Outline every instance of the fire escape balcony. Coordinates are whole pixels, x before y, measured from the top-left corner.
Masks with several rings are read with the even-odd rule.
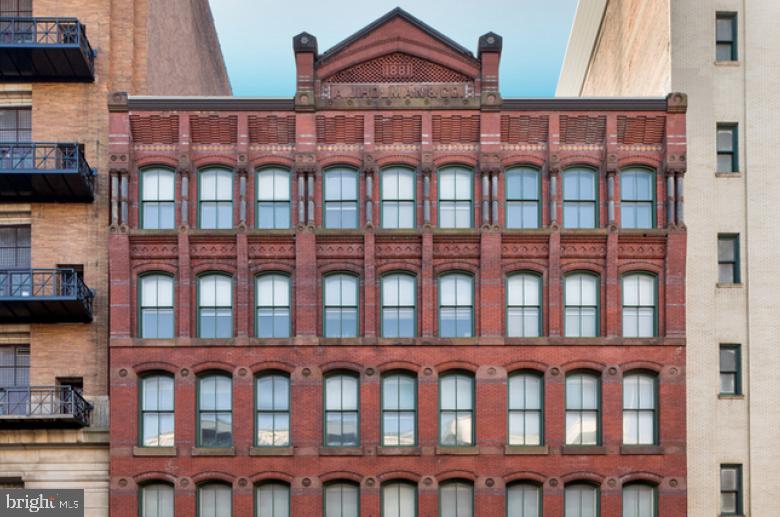
[[[94,82],[94,64],[95,52],[87,39],[85,26],[74,18],[12,17],[0,17],[0,82]]]
[[[95,172],[86,161],[83,144],[71,143],[0,143],[0,202],[93,202],[95,193]]]
[[[0,323],[46,323],[69,322],[91,322],[93,315],[93,291],[86,286],[75,269],[61,268],[57,269],[0,269]]]
[[[85,400],[81,394],[70,386],[22,386],[18,387],[0,387],[0,428],[78,427],[84,427],[90,425],[90,414],[93,408],[91,404]]]

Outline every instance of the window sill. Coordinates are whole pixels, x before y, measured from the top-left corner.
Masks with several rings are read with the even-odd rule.
[[[561,452],[562,455],[606,455],[607,453],[606,447],[602,446],[584,445],[586,446],[566,445],[562,447]]]
[[[741,65],[741,61],[737,60],[730,60],[726,61],[716,60],[713,62],[715,66],[734,67],[742,66]]]
[[[739,171],[734,171],[732,172],[715,172],[715,177],[718,178],[727,178],[738,179],[743,177],[743,174]]]
[[[172,457],[177,456],[177,447],[144,447],[134,446],[133,449],[133,456],[144,457],[153,457],[157,456],[168,457]]]
[[[328,447],[324,446],[319,448],[319,454],[322,456],[362,456],[364,453],[362,447]]]
[[[746,395],[742,394],[727,394],[721,393],[719,394],[718,395],[718,399],[723,400],[744,400]]]
[[[718,282],[715,286],[719,288],[732,289],[740,289],[744,286],[743,285],[742,283],[724,283]]]
[[[621,445],[620,452],[623,455],[659,455],[664,454],[664,447],[657,445]]]
[[[223,448],[213,448],[195,447],[191,449],[191,456],[235,456],[235,447]]]
[[[290,447],[249,447],[249,456],[292,456],[294,453],[294,449],[291,445]]]
[[[421,456],[421,449],[418,447],[406,447],[378,446],[375,453],[379,456]]]
[[[436,455],[479,455],[479,446],[466,446],[462,447],[456,446],[437,446],[435,452]]]
[[[509,445],[505,445],[504,450],[505,455],[545,455],[549,454],[549,450],[548,446],[544,445],[536,446],[525,446]]]

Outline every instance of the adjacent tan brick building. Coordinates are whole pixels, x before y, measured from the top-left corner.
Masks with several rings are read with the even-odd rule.
[[[230,95],[230,87],[207,0],[20,0],[3,3],[0,24],[0,152],[0,229],[3,251],[0,267],[0,450],[0,482],[31,488],[85,488],[87,516],[108,515],[108,467],[107,340],[108,336],[107,237],[109,179],[108,138],[108,92],[122,90],[140,94],[193,95]],[[87,194],[73,195],[73,185]]]
[[[777,35],[780,4],[767,0],[707,0],[643,1],[593,0],[579,4],[557,92],[560,96],[615,96],[658,95],[668,91],[683,91],[689,94],[687,176],[688,269],[687,274],[688,512],[689,516],[736,515],[772,516],[778,514],[780,477],[780,407],[776,399],[780,361],[780,304],[776,303],[780,287],[777,209],[780,198],[780,182],[775,174],[780,122],[780,40]]]

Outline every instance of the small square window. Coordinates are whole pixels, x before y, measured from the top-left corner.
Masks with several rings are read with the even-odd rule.
[[[738,172],[739,168],[738,159],[738,133],[736,124],[718,124],[717,129],[716,141],[717,153],[717,173],[729,173]]]
[[[718,13],[716,17],[716,61],[737,61],[737,18],[735,13]]]
[[[722,344],[720,347],[720,394],[725,395],[737,395],[741,394],[741,357],[740,345],[730,344]]]
[[[726,235],[720,234],[718,237],[718,282],[722,284],[740,284],[739,244],[739,235]]]

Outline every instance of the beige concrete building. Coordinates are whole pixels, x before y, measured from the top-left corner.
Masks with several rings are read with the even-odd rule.
[[[686,185],[686,222],[688,230],[687,331],[688,514],[692,516],[735,515],[776,516],[780,507],[780,409],[778,402],[780,361],[780,227],[777,216],[780,203],[780,178],[776,173],[780,131],[780,42],[777,31],[780,3],[771,0],[580,0],[557,91],[558,96],[657,96],[673,90],[688,93],[688,147]]]
[[[107,224],[109,211],[108,94],[114,91],[161,95],[230,95],[230,87],[207,0],[4,0],[0,5],[0,486],[35,488],[85,488],[86,516],[108,515],[108,353]]]

